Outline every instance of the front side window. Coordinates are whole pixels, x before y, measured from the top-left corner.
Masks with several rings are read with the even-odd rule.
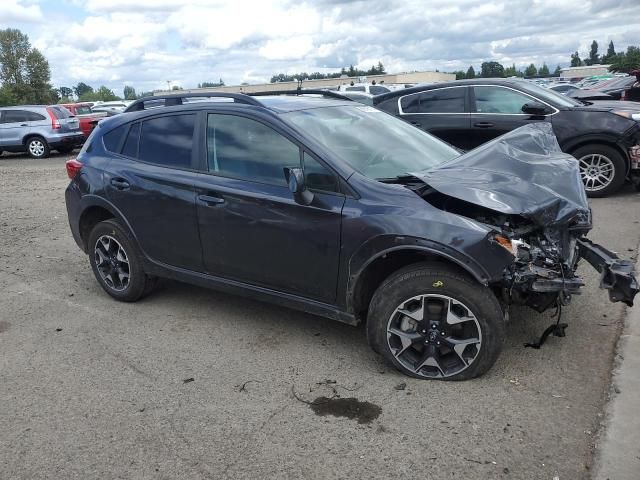
[[[181,114],[179,115],[171,115],[153,118],[142,122],[138,151],[138,159],[159,165],[181,168],[189,168],[191,164],[195,120],[196,114]]]
[[[210,172],[217,175],[276,185],[287,186],[284,174],[284,167],[300,167],[300,151],[298,146],[274,130],[257,121],[240,116],[220,114],[208,114],[207,136],[208,166]]]
[[[303,165],[306,187],[312,190],[317,190],[329,192],[339,192],[337,177],[317,160],[307,152],[304,152],[303,159]]]
[[[354,91],[365,92],[366,90],[364,86],[353,86],[351,87],[346,87],[345,91]]]
[[[527,103],[533,101],[530,97],[513,90],[505,88],[490,86],[474,87],[476,113],[482,113],[511,114],[523,114],[522,107]]]
[[[401,99],[401,105],[404,113],[465,113],[465,101],[466,87],[458,87],[454,88],[444,88],[432,90],[428,90],[420,93],[407,96]]]

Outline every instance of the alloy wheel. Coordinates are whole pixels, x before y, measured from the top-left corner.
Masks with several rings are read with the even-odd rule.
[[[615,173],[615,167],[611,159],[604,155],[600,154],[588,154],[579,159],[580,174],[586,190],[592,192],[601,190],[607,187],[613,181]]]
[[[405,300],[393,312],[387,325],[387,343],[395,358],[404,368],[417,375],[429,378],[444,378],[458,374],[469,367],[479,355],[482,343],[481,329],[475,314],[461,302],[449,296],[436,294],[424,294]]]
[[[44,143],[40,140],[34,139],[36,140],[31,140],[29,143],[29,151],[33,156],[37,156],[38,157],[43,155],[45,151],[45,147]]]
[[[97,269],[102,279],[109,287],[115,291],[123,291],[128,287],[130,279],[130,267],[128,257],[124,249],[116,239],[109,235],[102,235],[96,242],[94,249],[94,258]]]

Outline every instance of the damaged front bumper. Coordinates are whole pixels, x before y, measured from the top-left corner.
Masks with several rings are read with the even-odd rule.
[[[634,268],[633,263],[629,260],[620,259],[612,252],[599,245],[593,243],[589,240],[585,238],[577,239],[577,244],[580,256],[593,266],[597,271],[601,273],[600,288],[608,290],[611,302],[617,302],[621,301],[629,306],[633,306],[633,301],[640,288],[634,274]]]

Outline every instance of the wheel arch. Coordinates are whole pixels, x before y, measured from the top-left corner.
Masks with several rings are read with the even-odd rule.
[[[577,149],[593,144],[605,146],[614,149],[621,155],[625,162],[626,170],[625,174],[628,174],[631,165],[627,153],[614,139],[607,137],[582,137],[574,140],[569,144],[564,147],[564,150],[572,156]]]
[[[348,309],[361,319],[365,317],[372,297],[379,286],[393,273],[411,264],[428,262],[445,265],[474,280],[483,285],[488,285],[488,275],[476,262],[469,258],[458,255],[453,255],[445,250],[431,247],[404,245],[385,249],[372,256],[358,268],[357,273],[350,276],[347,292]]]
[[[112,218],[116,219],[121,222],[124,228],[128,229],[138,245],[140,246],[136,235],[130,224],[116,207],[102,197],[92,195],[88,195],[83,198],[81,213],[78,218],[78,229],[85,253],[88,251],[88,240],[90,232],[97,223]]]

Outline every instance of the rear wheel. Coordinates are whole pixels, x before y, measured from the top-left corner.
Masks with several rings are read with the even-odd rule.
[[[27,140],[26,145],[28,154],[33,158],[47,158],[50,154],[50,148],[48,144],[44,138],[37,136],[35,137],[31,137]]]
[[[107,293],[117,300],[131,302],[135,301],[150,293],[156,283],[156,278],[146,275],[142,266],[142,257],[132,237],[127,230],[115,219],[110,219],[98,223],[91,231],[88,242],[90,263],[96,279]]]
[[[407,375],[418,378],[453,380],[464,380],[476,377],[488,371],[499,356],[504,339],[505,330],[502,310],[493,293],[487,288],[448,267],[424,263],[414,265],[401,270],[393,275],[382,284],[375,293],[370,306],[367,328],[369,342],[373,349],[385,356],[394,366]]]
[[[605,197],[615,192],[623,185],[626,175],[626,162],[622,155],[615,149],[606,145],[594,144],[590,144],[579,148],[572,153],[578,159],[581,177],[585,187],[586,192],[589,197]]]

